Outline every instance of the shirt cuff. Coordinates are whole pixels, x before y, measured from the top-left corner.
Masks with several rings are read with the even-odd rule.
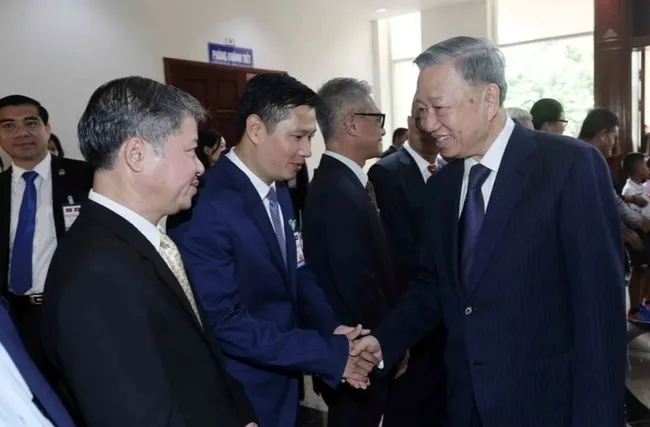
[[[384,361],[382,360],[377,367],[377,368],[381,370],[382,369],[384,369]]]

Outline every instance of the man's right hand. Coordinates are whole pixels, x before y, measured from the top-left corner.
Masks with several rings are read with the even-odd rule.
[[[381,352],[377,339],[372,336],[368,335],[350,343],[350,349],[347,364],[343,376],[343,381],[355,388],[365,390],[369,385],[369,381],[368,376],[376,366],[380,364],[381,360]]]

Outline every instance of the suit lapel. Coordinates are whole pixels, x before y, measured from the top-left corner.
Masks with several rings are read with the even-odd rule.
[[[200,327],[193,310],[187,298],[178,281],[159,253],[140,231],[124,218],[99,204],[89,200],[82,207],[80,215],[89,215],[98,224],[111,230],[120,238],[127,242],[139,253],[153,264],[158,275],[166,286],[175,294],[181,304],[184,308],[186,313],[197,327]]]
[[[58,241],[62,238],[65,232],[65,227],[63,215],[63,205],[67,203],[66,199],[68,195],[66,193],[66,171],[58,158],[52,155],[51,167],[53,199],[53,213],[57,237]]]
[[[11,169],[0,174],[0,200],[7,201],[0,204],[0,242],[4,242],[0,246],[0,292],[6,291],[8,287],[7,279],[9,259],[10,229],[11,213],[11,186],[12,176]]]
[[[536,144],[533,132],[525,129],[520,125],[516,124],[503,156],[490,197],[484,221],[482,225],[471,274],[470,291],[474,289],[487,266],[499,240],[511,216],[514,207],[524,193],[530,174],[530,162],[529,157],[536,149]]]
[[[244,172],[239,169],[226,155],[214,166],[221,169],[222,173],[227,175],[229,180],[242,195],[246,211],[250,214],[272,253],[272,259],[274,263],[283,273],[287,278],[287,268],[281,253],[280,246],[265,206],[259,194]],[[286,222],[286,209],[283,213]],[[285,226],[285,238],[287,231]]]
[[[460,283],[459,276],[458,242],[460,193],[461,191],[464,169],[464,160],[456,160],[445,166],[448,176],[446,180],[448,183],[447,187],[450,191],[445,191],[441,194],[435,194],[431,197],[438,198],[442,198],[442,224],[448,224],[442,228],[442,239],[443,245],[441,250],[446,258],[445,265],[447,269],[448,276],[453,283],[455,288],[464,299],[465,293]]]

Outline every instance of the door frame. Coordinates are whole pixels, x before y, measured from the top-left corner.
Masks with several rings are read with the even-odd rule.
[[[173,58],[163,57],[164,70],[165,84],[172,84],[171,68],[175,65],[179,65],[194,66],[210,70],[215,70],[234,71],[249,74],[262,74],[266,73],[281,74],[289,74],[285,71],[282,71],[266,69],[234,66],[197,61],[179,59]]]

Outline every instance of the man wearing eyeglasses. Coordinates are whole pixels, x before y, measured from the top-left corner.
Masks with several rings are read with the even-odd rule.
[[[396,299],[397,288],[387,243],[382,227],[373,187],[363,169],[366,161],[380,156],[385,115],[380,112],[371,97],[371,89],[366,82],[348,78],[337,78],[329,81],[320,89],[321,105],[316,108],[317,119],[325,141],[326,149],[308,191],[303,219],[303,234],[306,260],[310,264],[336,315],[344,324],[361,324],[370,329],[378,325]],[[339,427],[375,427],[379,424],[384,408],[389,380],[371,377],[371,387],[364,391],[344,385],[334,390],[316,379],[315,388],[323,397],[329,408],[328,425]]]

